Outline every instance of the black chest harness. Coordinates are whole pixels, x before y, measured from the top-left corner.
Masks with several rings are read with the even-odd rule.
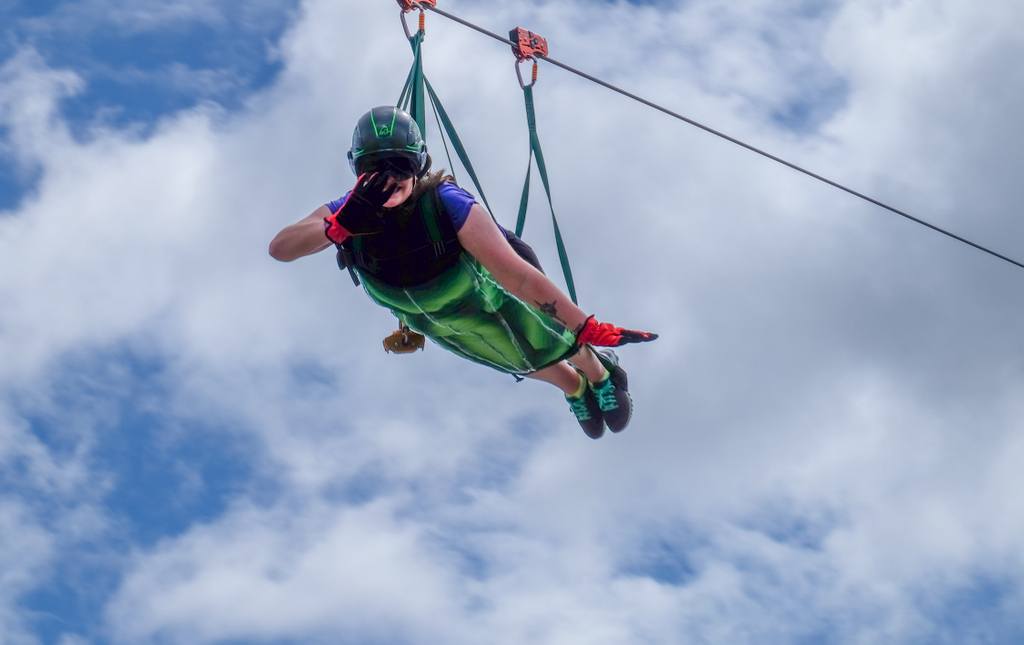
[[[464,250],[460,243],[453,224],[435,188],[423,194],[412,210],[402,214],[387,214],[382,217],[383,230],[377,234],[354,236],[338,246],[337,261],[340,269],[348,271],[355,285],[360,286],[357,270],[390,286],[407,287],[422,284],[436,278],[456,264]],[[534,250],[509,230],[502,228],[503,233],[516,253],[543,272]]]
[[[382,215],[383,231],[371,235],[353,236],[337,247],[337,260],[339,269],[348,271],[355,285],[360,286],[359,272],[394,287],[407,287],[422,284],[439,276],[457,263],[464,250],[458,239],[454,226],[435,188],[422,195],[411,211]],[[401,322],[398,330],[383,340],[384,349],[390,353],[407,354],[424,348],[425,338]],[[533,249],[512,232],[499,226],[515,252],[539,270],[543,271]]]
[[[379,233],[351,237],[338,247],[338,264],[340,269],[348,270],[355,284],[360,285],[356,269],[390,286],[405,287],[421,284],[437,277],[455,265],[463,251],[452,223],[435,189],[422,194],[413,209],[404,213],[387,213],[382,216],[383,229]]]

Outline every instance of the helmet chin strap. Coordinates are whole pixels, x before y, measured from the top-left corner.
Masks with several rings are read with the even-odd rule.
[[[426,176],[430,170],[432,166],[432,160],[431,156],[427,153],[424,161],[423,166],[419,171],[416,176],[417,178]],[[426,150],[426,146],[424,146],[424,150]]]

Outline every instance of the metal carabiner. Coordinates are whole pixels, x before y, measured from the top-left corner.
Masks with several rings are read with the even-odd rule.
[[[413,35],[409,28],[405,18],[405,14],[415,9],[419,9],[419,28],[417,33],[421,32],[425,32],[425,10],[424,5],[436,7],[436,0],[397,0],[401,8],[400,18],[407,38],[412,39]]]
[[[524,90],[536,84],[538,77],[538,56],[547,57],[549,50],[547,40],[541,36],[520,27],[516,27],[509,31],[509,41],[512,46],[512,52],[517,58],[515,66],[520,85]],[[520,63],[528,60],[533,62],[531,82],[527,85],[521,72]]]
[[[400,16],[403,28],[407,38],[411,40],[414,36],[413,32],[411,32],[406,20],[406,13],[411,10],[403,10],[400,12]],[[419,9],[419,28],[417,32],[425,32],[425,11],[417,2],[415,8]]]
[[[532,57],[522,58],[516,60],[515,67],[520,86],[524,89],[534,86],[538,80],[539,68],[537,59]],[[532,69],[531,82],[527,85],[523,78],[521,71],[520,63],[525,62],[526,61],[532,61]]]

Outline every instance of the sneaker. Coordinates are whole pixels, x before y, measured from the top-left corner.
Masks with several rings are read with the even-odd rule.
[[[627,426],[631,418],[632,410],[632,401],[628,391],[628,381],[626,373],[619,365],[617,355],[609,349],[594,350],[598,358],[610,375],[602,381],[597,383],[592,383],[590,387],[593,391],[604,420],[611,432],[620,432]]]
[[[589,385],[580,397],[565,397],[578,422],[587,436],[593,439],[598,439],[604,434],[604,418],[596,397]]]

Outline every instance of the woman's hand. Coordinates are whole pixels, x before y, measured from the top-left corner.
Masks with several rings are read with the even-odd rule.
[[[658,334],[621,328],[608,323],[602,323],[597,321],[594,316],[589,316],[581,327],[576,330],[578,344],[582,345],[587,344],[596,346],[615,347],[630,343],[650,342],[658,338]]]
[[[389,175],[385,173],[365,173],[357,179],[356,184],[338,211],[325,218],[325,235],[333,243],[340,244],[353,235],[365,235],[377,233],[384,229],[381,210],[397,186],[393,180],[389,181]]]

